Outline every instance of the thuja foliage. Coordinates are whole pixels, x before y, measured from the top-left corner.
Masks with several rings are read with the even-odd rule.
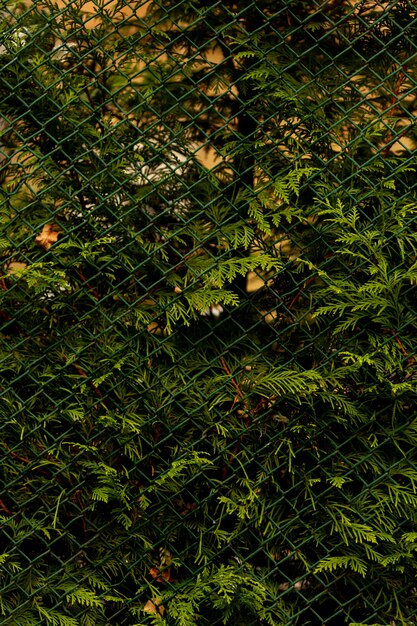
[[[416,13],[413,3],[278,1],[95,2],[72,1],[59,5],[43,0],[28,5],[3,1],[0,54],[1,188],[1,493],[0,624],[70,626],[227,624],[284,626],[353,624],[410,626],[416,619],[417,482],[416,343],[417,220],[415,139]]]

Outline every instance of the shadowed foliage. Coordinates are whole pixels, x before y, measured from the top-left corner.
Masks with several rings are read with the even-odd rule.
[[[1,237],[0,312],[1,554],[0,625],[17,626],[204,626],[337,626],[412,626],[416,620],[417,479],[416,342],[417,221],[415,148],[417,13],[413,2],[265,1],[64,2],[39,1],[28,4],[4,0],[1,13],[0,67]]]

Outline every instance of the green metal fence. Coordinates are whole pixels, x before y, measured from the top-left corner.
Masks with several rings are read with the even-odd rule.
[[[417,217],[416,184],[417,10],[413,2],[287,0],[106,2],[4,1],[1,10],[0,75],[1,240],[0,531],[0,624],[69,626],[186,625],[411,625],[416,623],[417,476],[416,343]]]

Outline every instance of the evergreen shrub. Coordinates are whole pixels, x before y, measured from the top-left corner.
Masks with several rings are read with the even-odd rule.
[[[417,215],[416,192],[416,9],[412,2],[280,0],[127,2],[38,0],[29,4],[3,1],[0,52],[1,180],[1,386],[0,390],[1,554],[0,624],[17,626],[260,625],[282,626],[327,625],[410,626],[416,623],[417,476],[416,345]]]

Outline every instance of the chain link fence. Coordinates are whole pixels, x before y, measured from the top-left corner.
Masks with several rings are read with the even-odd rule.
[[[154,625],[410,626],[416,623],[417,475],[416,346],[417,214],[416,193],[417,10],[412,1],[205,1],[41,0],[30,3],[3,0],[1,14],[0,69],[1,262],[0,507],[0,625],[102,626]]]

